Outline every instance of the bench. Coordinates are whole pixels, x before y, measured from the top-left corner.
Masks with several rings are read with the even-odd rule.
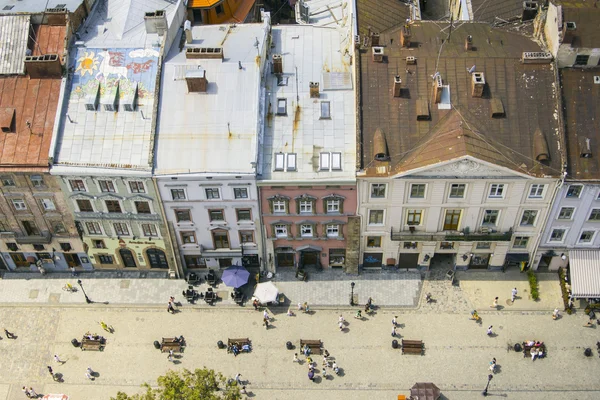
[[[82,351],[87,350],[102,351],[104,348],[105,344],[105,340],[103,339],[91,339],[84,337],[83,338],[81,342],[81,347]]]
[[[420,340],[408,340],[402,339],[402,354],[417,354],[422,355],[423,353],[423,342]]]
[[[321,351],[322,343],[320,340],[305,340],[301,339],[300,342],[300,348],[302,349],[305,345],[309,347],[311,354],[322,355]]]
[[[524,357],[531,357],[531,349],[536,347],[535,345],[527,345],[527,342],[523,342],[522,344]],[[547,354],[546,348],[545,344],[542,343],[540,347],[539,345],[537,348],[543,352],[543,356],[544,358]]]
[[[237,344],[239,351],[242,352],[242,348],[245,344],[251,347],[251,342],[249,338],[236,338],[232,339],[228,339],[227,351],[228,353],[232,352],[232,345]]]
[[[161,347],[161,352],[168,352],[171,350],[174,352],[179,352],[179,353],[183,352],[183,345],[180,341],[176,341],[177,338],[162,338]]]

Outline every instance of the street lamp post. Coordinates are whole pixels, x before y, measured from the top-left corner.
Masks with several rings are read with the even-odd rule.
[[[488,389],[491,379],[492,381],[493,376],[494,375],[490,374],[488,376],[488,381],[484,390],[482,393],[482,394],[484,397],[488,395]]]
[[[93,303],[92,302],[89,298],[84,290],[83,285],[82,287],[82,282],[83,281],[79,280],[77,282],[79,285],[85,297],[86,303],[91,304],[89,303]]]
[[[351,292],[350,305],[353,306],[355,305],[354,300],[353,292],[354,290],[355,283],[353,282],[351,282]]]

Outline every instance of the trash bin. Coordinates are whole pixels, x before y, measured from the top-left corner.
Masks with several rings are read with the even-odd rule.
[[[522,351],[522,347],[521,344],[517,343],[514,346],[514,351],[516,352],[520,352]]]
[[[588,357],[592,356],[592,352],[591,348],[587,348],[584,350],[584,354],[587,358]]]
[[[293,345],[291,341],[287,341],[286,343],[286,347],[288,350],[292,350],[293,349]]]
[[[225,346],[223,342],[224,341],[219,340],[217,343],[218,348],[221,349],[225,348]]]
[[[392,343],[392,347],[393,349],[397,349],[399,346],[399,345],[397,340],[393,340]]]
[[[160,349],[160,347],[161,347],[159,342],[158,341],[154,341],[154,344],[153,342],[155,349]]]
[[[80,347],[80,344],[77,339],[76,340],[75,338],[71,340],[72,345],[75,347]]]

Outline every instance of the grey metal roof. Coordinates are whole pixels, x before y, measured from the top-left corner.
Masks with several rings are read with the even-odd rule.
[[[570,250],[569,257],[571,281],[571,287],[572,297],[577,298],[595,298],[600,297],[600,250]]]
[[[42,12],[48,9],[57,8],[60,6],[65,8],[71,12],[75,11],[85,0],[25,0],[27,1],[19,0],[0,0],[0,14],[27,13],[33,14]]]
[[[0,74],[25,74],[25,69],[24,59],[26,54],[30,22],[30,15],[21,15],[19,16],[0,16]]]

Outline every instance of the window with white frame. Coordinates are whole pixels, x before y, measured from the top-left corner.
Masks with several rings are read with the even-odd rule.
[[[297,157],[296,153],[287,153],[287,171],[296,171],[297,169],[297,165],[296,163]]]
[[[341,160],[341,153],[339,152],[332,152],[331,155],[331,169],[335,171],[341,170],[342,169]]]
[[[564,220],[571,220],[573,216],[574,210],[574,208],[572,207],[562,207],[559,212],[557,219]]]
[[[529,198],[542,198],[544,193],[545,185],[541,184],[532,184],[530,187]]]
[[[321,114],[320,119],[331,119],[330,106],[330,102],[328,101],[322,101],[320,105],[321,105]]]
[[[220,197],[219,188],[206,188],[205,191],[206,198],[210,200],[216,199],[220,199]]]
[[[40,199],[40,203],[45,211],[51,211],[56,210],[56,207],[52,199],[46,198],[42,198],[44,199]]]
[[[327,237],[339,237],[340,235],[340,225],[336,224],[328,224],[326,227],[326,233]]]
[[[384,214],[384,210],[369,210],[369,214],[368,224],[371,225],[383,225]]]
[[[499,214],[499,210],[486,210],[485,209],[483,218],[482,225],[496,225],[498,221]]]
[[[373,183],[371,185],[370,197],[373,198],[385,198],[387,184]]]
[[[171,194],[172,200],[185,200],[186,198],[186,196],[185,189],[181,188],[177,188],[175,189],[171,189]]]
[[[16,211],[20,211],[27,210],[27,207],[25,201],[22,199],[13,199],[12,202],[13,206]]]
[[[594,238],[595,234],[595,231],[591,231],[587,230],[581,232],[578,242],[583,244],[587,244],[592,242]]]
[[[176,221],[177,222],[191,222],[192,220],[191,215],[191,211],[188,209],[176,209],[178,210],[174,210]]]
[[[220,209],[211,209],[213,210],[208,210],[209,217],[209,221],[211,222],[218,221],[224,221],[224,210]]]
[[[86,199],[79,199],[75,201],[77,202],[76,203],[80,212],[93,212],[94,210],[91,201]]]
[[[129,185],[131,193],[145,193],[145,189],[144,184],[142,181],[129,181]]]
[[[489,197],[492,198],[502,198],[504,195],[504,184],[491,184],[490,187]]]
[[[101,192],[115,192],[115,188],[113,182],[109,180],[99,180],[98,182]]]
[[[313,235],[313,225],[311,224],[301,224],[300,229],[300,233],[301,237],[312,237]]]
[[[237,199],[247,199],[248,197],[248,189],[246,188],[234,188],[234,198]]]
[[[100,235],[102,234],[102,230],[100,224],[97,222],[86,222],[86,227],[88,231],[88,234],[93,235]]]
[[[377,248],[381,247],[382,240],[381,236],[367,236],[367,240],[366,244],[367,248]]]
[[[283,116],[287,115],[287,99],[283,98],[278,98],[277,100],[277,104],[276,115]]]
[[[302,213],[313,213],[313,201],[311,200],[300,200],[299,203],[299,212]]]
[[[243,243],[254,243],[254,232],[252,231],[241,231],[239,232],[240,238],[240,242]]]
[[[158,236],[158,232],[155,224],[141,224],[142,231],[144,236]]]
[[[122,209],[119,201],[117,200],[105,200],[105,202],[106,208],[108,213],[122,213]]]
[[[237,221],[251,221],[252,219],[251,214],[251,210],[249,209],[236,209]]]
[[[285,163],[285,154],[283,153],[275,153],[274,158],[274,170],[277,171],[283,171],[285,166],[284,161]]]
[[[407,214],[406,224],[410,226],[414,226],[419,225],[421,224],[422,216],[422,210],[409,210],[408,209]]]
[[[285,213],[287,212],[286,201],[281,200],[277,200],[272,202],[273,206],[273,212],[276,213]]]
[[[196,237],[195,232],[191,231],[182,231],[184,232],[180,232],[181,239],[183,244],[192,244],[196,243]]]
[[[513,244],[513,248],[527,248],[529,241],[529,237],[525,236],[515,236]]]
[[[33,187],[38,188],[46,187],[42,175],[31,175],[29,178],[31,182]]]
[[[583,186],[581,185],[570,185],[568,189],[567,190],[566,197],[569,198],[579,198],[581,194]]]
[[[330,153],[320,153],[320,170],[330,170]]]
[[[600,209],[592,209],[590,215],[588,219],[590,221],[600,221]]]
[[[288,236],[288,229],[287,225],[283,224],[275,224],[274,227],[275,236],[279,238],[286,237]]]
[[[150,202],[146,201],[134,201],[135,208],[137,214],[151,214]]]
[[[340,204],[342,202],[338,199],[331,199],[326,201],[326,209],[327,213],[339,213],[340,211]]]
[[[524,210],[522,216],[520,223],[520,226],[534,226],[538,214],[538,210]]]
[[[451,198],[464,198],[465,191],[466,187],[466,184],[451,184],[449,196]]]
[[[113,223],[113,225],[115,232],[118,236],[128,236],[129,234],[129,229],[126,223]]]
[[[9,176],[2,176],[1,178],[0,176],[0,180],[2,184],[2,186],[8,187],[12,187],[16,186],[13,177]]]
[[[86,190],[85,184],[83,180],[79,179],[72,179],[74,180],[69,180],[70,187],[73,192],[85,192]]]
[[[410,198],[424,198],[425,196],[426,185],[424,184],[411,184],[410,193]]]
[[[560,228],[556,228],[552,230],[549,240],[549,242],[562,242],[564,239],[566,231],[566,229]]]

